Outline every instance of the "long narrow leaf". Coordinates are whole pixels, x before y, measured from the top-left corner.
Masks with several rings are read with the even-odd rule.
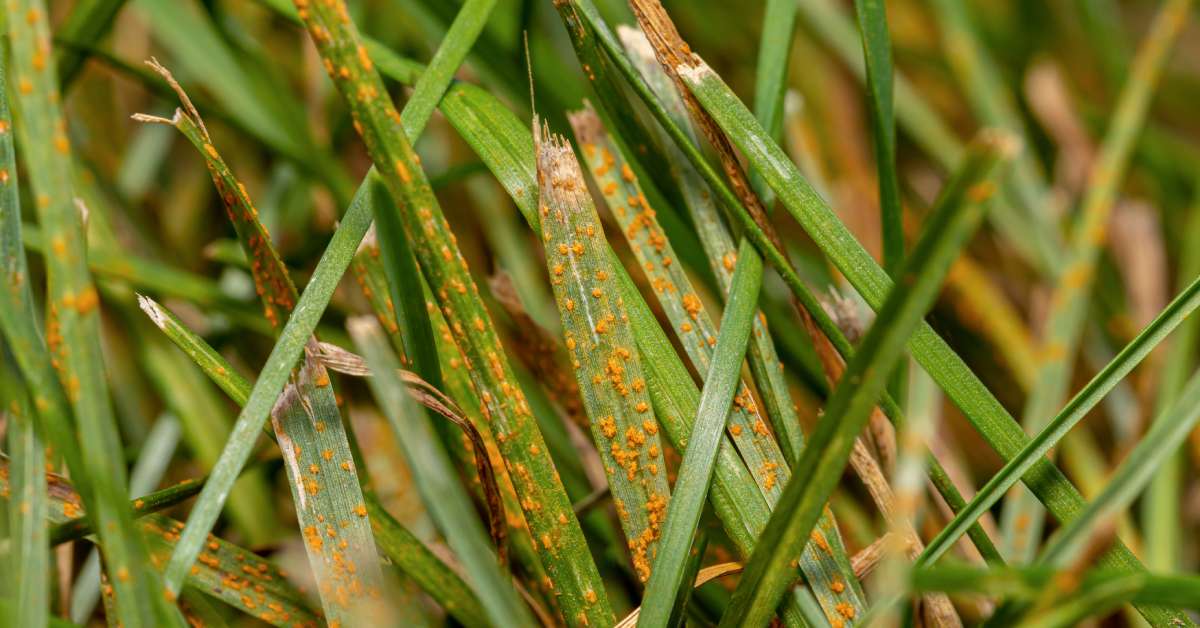
[[[663,534],[664,540],[645,594],[639,624],[650,627],[667,626],[671,613],[671,600],[677,596],[680,586],[688,588],[686,564],[699,520],[710,486],[716,455],[729,411],[733,403],[758,297],[751,289],[761,285],[761,278],[746,280],[744,273],[762,273],[762,264],[738,267],[731,284],[742,289],[730,291],[709,369],[705,378],[697,416],[679,470],[674,499],[668,509]]]
[[[1107,227],[1117,192],[1160,74],[1190,12],[1191,0],[1166,0],[1161,7],[1130,72],[1129,78],[1121,93],[1100,153],[1089,174],[1087,193],[1082,202],[1079,215],[1070,236],[1067,261],[1052,298],[1042,342],[1043,359],[1023,410],[1022,424],[1027,432],[1039,431],[1067,396],[1074,358],[1080,343],[1090,301],[1091,289],[1101,248],[1107,237]],[[1007,502],[1002,521],[1005,541],[1012,556],[1025,560],[1035,553],[1035,539],[1040,538],[1044,520],[1043,510],[1028,491],[1019,488]]]
[[[272,421],[285,460],[300,525],[325,612],[331,620],[350,621],[381,588],[382,582],[372,532],[362,509],[363,499],[345,430],[325,366],[308,357],[272,414]],[[185,109],[178,109],[170,121],[202,154],[248,259],[252,260],[253,279],[264,306],[264,315],[275,329],[291,314],[299,295],[243,186],[235,178],[211,142],[206,128],[185,94],[179,90]],[[180,575],[168,567],[168,586],[178,590]],[[157,68],[173,84],[173,79],[162,68]]]
[[[1013,150],[1011,138],[990,133],[973,146],[963,170],[946,186],[922,237],[897,277],[904,290],[893,290],[880,309],[879,314],[831,398],[796,467],[794,479],[788,485],[748,566],[721,621],[729,626],[737,622],[755,626],[766,624],[791,581],[789,563],[809,541],[809,536],[848,459],[857,432],[863,427],[886,384],[886,379],[912,333],[931,304],[952,261],[983,218],[982,203],[990,193],[988,178],[997,164]]]
[[[730,135],[751,164],[759,169],[791,213],[814,239],[820,248],[872,307],[879,308],[892,282],[804,179],[792,163],[767,136],[746,109],[706,65],[684,74],[685,81],[726,132]],[[921,322],[909,342],[909,349],[913,356],[963,412],[966,417],[994,450],[1006,460],[1011,459],[1029,439],[1000,403],[936,332]],[[1057,518],[1066,518],[1083,503],[1083,499],[1061,472],[1048,461],[1042,460],[1031,468],[1026,483]],[[1118,545],[1102,558],[1104,564],[1135,569],[1141,565],[1124,545]],[[1183,619],[1179,614],[1150,607],[1138,609],[1159,623]]]
[[[1200,376],[1193,376],[1172,406],[1163,413],[1111,476],[1104,490],[1075,517],[1069,521],[1051,537],[1039,554],[1038,563],[1063,567],[1079,549],[1087,534],[1106,518],[1129,505],[1163,462],[1170,458],[1162,455],[1164,451],[1174,451],[1185,439],[1200,417]]]
[[[967,524],[979,518],[1031,469],[1092,409],[1162,341],[1200,306],[1200,278],[1197,278],[1166,307],[1156,318],[1086,385],[1031,439],[1017,452],[1009,457],[1004,467],[985,484],[967,506],[930,542],[920,560],[920,564],[931,564],[943,554],[963,532]]]
[[[50,594],[50,556],[47,534],[48,497],[44,471],[45,449],[35,427],[32,403],[7,345],[0,345],[0,401],[5,407],[7,449],[10,459],[10,473],[7,550],[7,565],[10,570],[7,593],[13,600],[12,613],[4,616],[14,626],[44,626],[48,617]]]
[[[354,24],[342,18],[346,7],[340,0],[327,4],[297,0],[297,9],[326,63],[331,77],[356,117],[371,157],[401,213],[401,219],[419,263],[466,358],[473,364],[471,374],[509,465],[522,464],[529,475],[517,479],[517,487],[533,537],[542,541],[538,546],[551,579],[556,583],[566,619],[571,623],[610,622],[612,610],[563,487],[555,472],[544,442],[519,389],[514,387],[513,375],[477,290],[408,139],[396,127],[399,116],[383,88],[382,81],[359,37]]]
[[[903,256],[904,240],[899,185],[895,163],[895,129],[893,102],[891,45],[885,6],[883,0],[856,0],[855,5],[859,28],[862,34],[867,87],[870,98],[876,161],[878,172],[879,198],[883,247],[884,268],[894,273]]]
[[[30,174],[30,185],[44,233],[54,253],[47,262],[48,301],[47,343],[59,366],[59,377],[76,416],[79,438],[90,446],[82,449],[82,474],[91,479],[95,512],[122,622],[131,627],[154,624],[174,625],[182,620],[155,584],[159,578],[148,565],[144,543],[136,533],[126,507],[126,471],[121,456],[111,455],[121,450],[101,357],[98,296],[86,266],[86,245],[80,218],[72,194],[71,153],[57,87],[57,72],[50,51],[48,15],[41,0],[24,0],[9,5],[7,25],[13,50],[9,74],[16,78],[16,91],[23,122],[18,128]]]
[[[446,454],[423,445],[436,439],[427,422],[413,421],[407,418],[422,412],[406,391],[398,376],[399,362],[389,348],[378,324],[369,319],[352,319],[349,329],[373,373],[369,382],[413,470],[414,479],[427,507],[442,527],[449,529],[449,524],[455,520],[473,522],[475,529],[472,535],[456,534],[451,538],[452,546],[462,561],[471,566],[468,573],[485,574],[484,566],[473,564],[482,561],[496,562],[495,549],[488,546],[486,536],[465,493],[450,485],[458,480],[452,475],[437,477],[424,471],[431,468],[451,468],[447,460],[430,461],[429,457]],[[520,605],[515,591],[508,587],[508,591],[492,583],[479,588],[480,600],[490,621],[497,625],[518,625],[532,623],[532,618],[526,609]],[[475,455],[487,455],[481,451]]]
[[[657,422],[651,407],[643,373],[621,297],[611,289],[613,272],[599,219],[575,157],[566,140],[534,126],[538,162],[539,204],[543,209],[542,226],[551,279],[569,353],[575,369],[592,430],[629,545],[636,573],[643,582],[650,578],[670,493]]]

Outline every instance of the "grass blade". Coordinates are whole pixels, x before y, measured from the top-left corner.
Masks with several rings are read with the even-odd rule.
[[[27,354],[19,367],[13,352],[46,351],[37,323],[25,255],[22,245],[20,207],[7,87],[7,50],[0,52],[0,165],[4,176],[0,178],[0,267],[5,287],[5,298],[0,299],[0,328],[10,340],[0,342],[0,393],[8,419],[6,436],[11,465],[16,471],[11,482],[9,501],[18,505],[8,509],[7,522],[9,568],[15,576],[6,582],[13,601],[3,616],[14,625],[42,626],[47,622],[49,596],[49,547],[46,543],[46,487],[42,467],[45,456],[43,438],[50,437],[67,445],[68,461],[80,470],[77,450],[70,429],[65,400],[48,360],[34,361],[34,356]],[[36,414],[30,397],[31,393],[45,400]],[[33,376],[44,379],[29,381],[20,373],[23,365]]]
[[[738,266],[731,285],[737,287],[729,293],[714,351],[704,382],[697,416],[678,473],[674,498],[667,511],[663,535],[664,539],[644,596],[639,624],[650,627],[668,625],[675,599],[681,586],[687,587],[687,565],[693,538],[710,487],[716,455],[739,381],[741,369],[749,338],[758,295],[754,288],[761,286],[761,277],[748,279],[743,275],[748,272],[761,274],[763,265]]]
[[[1168,0],[1163,3],[1131,69],[1128,80],[1121,93],[1097,160],[1090,171],[1086,193],[1070,238],[1068,258],[1051,300],[1052,305],[1044,328],[1042,350],[1046,358],[1041,364],[1024,408],[1022,424],[1027,432],[1038,432],[1067,396],[1074,358],[1077,352],[1086,320],[1097,261],[1107,236],[1107,227],[1119,185],[1127,166],[1134,141],[1141,127],[1160,73],[1189,14],[1191,0]],[[1005,542],[1012,557],[1026,560],[1033,555],[1044,524],[1043,510],[1028,492],[1019,488],[1007,502],[1002,519]]]
[[[701,65],[685,75],[685,81],[739,147],[751,165],[758,168],[792,215],[797,219],[825,254],[872,307],[879,308],[892,282],[802,177],[791,162],[768,137],[746,109],[706,66]],[[980,434],[1001,457],[1008,461],[1028,442],[1028,438],[1000,403],[936,332],[921,322],[908,344],[912,355],[955,403]],[[1082,497],[1056,467],[1047,461],[1039,461],[1031,470],[1026,483],[1058,519],[1066,518],[1083,504]],[[1105,564],[1135,569],[1141,566],[1128,549],[1119,544],[1102,558]],[[1185,619],[1175,613],[1143,606],[1140,611],[1153,618],[1152,624]]]
[[[1061,567],[1071,560],[1087,537],[1102,522],[1131,503],[1157,470],[1170,456],[1163,453],[1176,452],[1200,417],[1200,376],[1193,376],[1171,407],[1156,419],[1151,429],[1146,433],[1113,474],[1104,490],[1075,517],[1068,521],[1047,541],[1038,558],[1037,563]]]
[[[1161,342],[1200,306],[1200,277],[1182,292],[1133,340],[1086,385],[1031,439],[1016,453],[1008,457],[1008,462],[978,491],[976,495],[928,545],[919,563],[931,564],[943,554],[963,532],[967,524],[976,520],[992,506],[1031,469],[1042,461],[1044,456],[1092,409]]]
[[[512,372],[465,263],[406,137],[394,129],[398,114],[385,93],[382,82],[359,38],[355,26],[339,16],[346,6],[338,1],[329,6],[297,0],[298,10],[323,58],[327,60],[331,77],[357,118],[370,154],[401,213],[402,222],[424,274],[435,293],[463,354],[475,366],[470,373],[495,429],[502,452],[510,465],[523,464],[530,476],[517,480],[517,487],[533,537],[543,542],[538,546],[551,579],[558,585],[564,614],[571,623],[611,622],[612,612],[578,524],[543,441],[519,389],[514,389]]]
[[[899,185],[895,163],[895,129],[893,102],[891,45],[885,6],[883,0],[855,0],[859,29],[862,35],[863,53],[866,71],[866,82],[870,99],[876,160],[878,172],[879,197],[884,267],[890,273],[894,273],[903,257],[904,239]]]
[[[399,362],[389,348],[378,324],[368,318],[353,320],[347,325],[373,374],[368,380],[405,454],[425,504],[441,528],[446,531],[448,539],[459,558],[466,563],[468,573],[478,576],[489,571],[495,572],[493,579],[503,578],[496,568],[496,555],[465,494],[458,485],[455,474],[434,474],[425,472],[431,469],[452,469],[448,460],[428,460],[432,456],[446,456],[441,450],[423,445],[436,440],[428,421],[412,420],[417,417],[423,418],[423,412],[410,397],[398,375]],[[489,621],[496,625],[523,625],[532,623],[532,615],[520,605],[515,590],[500,581],[483,583],[477,588]],[[464,534],[463,525],[473,524],[469,534]],[[486,451],[477,451],[475,455],[486,456]]]
[[[156,585],[159,576],[149,568],[144,543],[137,535],[126,507],[126,470],[119,456],[110,455],[121,450],[101,360],[97,294],[86,266],[86,245],[78,211],[73,202],[70,151],[57,88],[57,73],[52,59],[47,59],[50,49],[48,15],[41,0],[24,0],[9,6],[8,30],[12,48],[11,74],[16,75],[18,100],[24,123],[18,128],[31,172],[30,185],[44,231],[53,254],[48,261],[48,346],[60,365],[60,377],[76,417],[79,438],[91,446],[83,450],[81,476],[90,479],[108,569],[112,577],[120,620],[127,626],[176,625],[181,619]]]
[[[906,289],[892,291],[835,391],[795,470],[795,479],[789,483],[738,586],[721,622],[725,625],[740,622],[751,626],[766,625],[791,581],[789,563],[806,545],[812,530],[849,457],[857,433],[866,422],[886,384],[886,379],[908,340],[936,296],[949,265],[983,218],[982,202],[989,195],[988,178],[1005,153],[1013,151],[1010,139],[997,134],[984,136],[969,154],[963,171],[947,185],[912,256],[905,261],[898,280]],[[685,81],[693,82],[687,74],[695,70],[685,69]]]
[[[403,110],[402,119],[405,134],[413,141],[418,137],[441,99],[454,74],[461,65],[482,31],[497,0],[468,0],[462,4],[454,21],[443,37],[443,42],[415,84],[413,93]]]
[[[7,548],[7,567],[11,569],[6,594],[12,596],[12,606],[4,616],[11,626],[43,626],[47,623],[50,598],[50,554],[47,539],[47,488],[44,472],[45,450],[35,428],[33,408],[26,389],[7,346],[0,342],[0,399],[5,407],[7,450],[10,460],[10,475]]]
[[[1184,469],[1184,454],[1180,452],[1173,456],[1174,460],[1166,463],[1162,471],[1151,480],[1141,510],[1146,542],[1146,560],[1148,568],[1172,570],[1178,567],[1182,540],[1179,525],[1181,518],[1180,500]],[[1155,404],[1155,416],[1161,416],[1168,406],[1174,402],[1183,386],[1188,372],[1194,367],[1196,353],[1195,344],[1200,328],[1200,318],[1189,318],[1181,324],[1164,357]],[[1177,272],[1180,279],[1180,293],[1188,288],[1183,282],[1200,275],[1200,248],[1190,247],[1183,251]],[[1193,203],[1189,209],[1190,216],[1184,229],[1183,241],[1200,241],[1200,205]]]
[[[189,573],[186,580],[188,587],[220,600],[234,608],[273,625],[292,628],[296,626],[317,626],[319,617],[309,609],[304,597],[277,568],[254,553],[210,535],[206,540],[202,558]],[[156,561],[164,561],[178,542],[182,523],[158,514],[150,514],[136,521],[137,529]],[[82,513],[81,499],[74,489],[63,477],[46,473],[49,498],[49,522],[59,524],[73,520]],[[8,493],[9,467],[0,465],[0,489]],[[126,505],[126,513],[132,510]]]
[[[272,413],[272,421],[283,455],[308,555],[325,612],[331,621],[350,621],[381,589],[382,577],[347,436],[326,369],[321,363],[308,356]],[[202,153],[251,266],[255,286],[263,301],[265,318],[276,328],[290,315],[299,296],[248,195],[218,154],[201,119],[182,90],[178,92],[186,109],[177,109],[173,120],[165,121],[175,127]],[[178,590],[180,578],[174,563],[168,567],[168,585]],[[309,453],[306,476],[301,463],[302,451]],[[174,86],[174,81],[163,67],[152,64]]]
[[[651,408],[641,364],[620,295],[609,288],[613,274],[600,222],[570,144],[544,127],[534,136],[538,160],[539,204],[543,209],[542,228],[551,278],[568,351],[573,363],[594,439],[601,456],[628,543],[636,573],[643,582],[650,578],[670,493],[657,424]]]
[[[659,132],[658,136],[671,163],[672,174],[684,197],[686,205],[721,289],[726,292],[733,290],[732,275],[741,259],[749,254],[761,259],[757,252],[745,242],[737,246],[702,178],[665,134]],[[774,343],[762,316],[755,314],[751,343],[750,362],[753,379],[758,385],[765,408],[788,468],[797,459],[804,438]],[[632,60],[678,126],[685,130],[692,141],[696,140],[681,99],[654,56],[653,50],[639,30],[619,26],[618,33]],[[760,52],[760,66],[764,65],[763,57],[779,56],[778,47],[784,45],[782,41],[764,42],[764,46],[771,45],[777,49],[771,54]],[[765,70],[782,83],[781,69],[771,67],[760,71],[760,81],[767,80],[762,75]],[[765,105],[757,114],[761,120],[773,117],[777,112]],[[768,18],[773,22],[772,29],[778,28],[777,22],[788,20],[770,17],[773,9],[768,8]],[[755,189],[765,201],[764,184],[756,184]],[[782,2],[794,8],[794,3]]]

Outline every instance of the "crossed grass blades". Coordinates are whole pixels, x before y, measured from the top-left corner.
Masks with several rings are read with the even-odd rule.
[[[9,1],[0,64],[0,386],[4,457],[0,462],[0,613],[3,625],[582,625],[1070,625],[1087,622],[1190,626],[1198,603],[1190,495],[1199,461],[1194,309],[1200,304],[1193,70],[1179,52],[1195,28],[1192,3],[994,3],[765,0],[759,8],[719,2],[422,0]]]

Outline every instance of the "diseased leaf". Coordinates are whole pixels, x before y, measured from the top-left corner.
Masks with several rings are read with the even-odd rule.
[[[593,438],[599,451],[632,557],[635,571],[643,582],[649,579],[670,494],[657,419],[652,411],[644,375],[620,292],[614,289],[615,282],[602,227],[571,145],[534,119],[541,222],[552,286],[561,318],[565,343],[580,387]]]

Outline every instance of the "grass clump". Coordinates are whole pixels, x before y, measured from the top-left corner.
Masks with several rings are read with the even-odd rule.
[[[759,3],[562,0],[552,2],[332,0],[12,0],[0,53],[0,515],[0,625],[113,625],[816,626],[877,625],[1193,625],[1200,610],[1193,494],[1200,464],[1194,311],[1200,303],[1199,199],[1193,2],[1134,3],[770,0]]]

